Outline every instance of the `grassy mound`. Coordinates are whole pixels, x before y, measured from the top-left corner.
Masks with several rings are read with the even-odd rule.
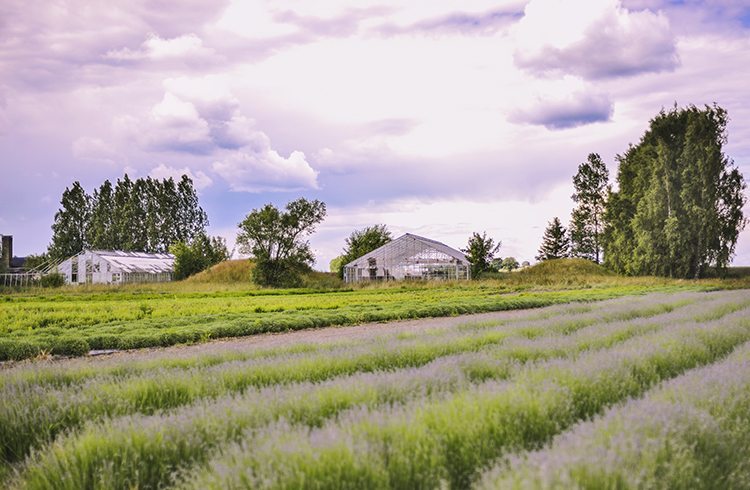
[[[213,284],[253,284],[252,274],[254,267],[254,262],[249,259],[238,259],[236,260],[228,260],[217,264],[208,269],[188,278],[186,282],[192,283]],[[310,271],[303,274],[301,287],[317,289],[331,289],[343,287],[342,281],[334,274],[316,271]]]
[[[255,263],[248,259],[239,259],[237,260],[229,260],[221,262],[213,266],[208,269],[188,278],[186,281],[197,283],[252,283],[252,271]]]
[[[518,284],[552,286],[589,285],[604,282],[609,282],[619,277],[600,266],[588,260],[575,258],[548,260],[507,276],[507,280]]]
[[[562,277],[571,276],[609,276],[613,274],[602,267],[602,266],[588,260],[577,258],[567,258],[563,259],[557,259],[544,261],[522,270],[518,273],[528,277],[539,276],[558,276]]]

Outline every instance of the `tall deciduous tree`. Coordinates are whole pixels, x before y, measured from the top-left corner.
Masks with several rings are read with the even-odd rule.
[[[183,241],[188,241],[204,232],[209,223],[207,215],[199,205],[197,193],[189,176],[183,175],[177,185],[177,190],[178,210],[175,214],[177,221],[176,231],[177,233],[176,239]]]
[[[495,243],[494,239],[487,236],[486,231],[481,234],[474,232],[468,241],[467,247],[462,250],[466,255],[471,265],[471,272],[472,278],[479,279],[484,272],[491,270],[493,260],[495,255],[501,247],[501,242]]]
[[[49,255],[53,258],[59,260],[77,254],[87,247],[86,234],[89,224],[91,209],[91,198],[77,180],[70,188],[66,188],[62,195],[60,208],[55,215],[55,220],[52,226],[53,234],[51,243],[49,247]]]
[[[88,246],[93,249],[110,250],[115,248],[116,240],[114,226],[114,190],[110,180],[105,180],[98,190],[95,190],[92,199],[92,209],[87,232],[87,236]]]
[[[164,253],[176,242],[192,243],[198,237],[204,235],[208,220],[206,214],[198,203],[198,197],[190,179],[185,175],[177,185],[173,179],[159,180],[148,178],[132,181],[127,174],[113,186],[107,180],[89,197],[77,182],[63,194],[63,208],[56,214],[53,242],[50,246],[50,256],[59,259],[72,255],[71,251],[77,249],[76,253],[84,248],[107,249]],[[73,241],[73,231],[80,229],[83,222],[83,236]],[[86,210],[79,212],[82,205]]]
[[[577,172],[573,179],[575,191],[571,198],[577,205],[573,212],[569,228],[570,248],[570,255],[574,257],[586,258],[599,264],[601,258],[602,244],[602,237],[604,225],[604,215],[609,188],[608,184],[609,174],[605,165],[598,154],[593,153],[588,156],[587,161],[580,164]]]
[[[637,275],[645,274],[687,278],[700,277],[709,266],[715,266],[721,271],[725,270],[733,256],[737,239],[746,222],[742,210],[746,198],[743,192],[746,186],[744,179],[731,160],[724,155],[723,146],[726,142],[727,113],[721,107],[714,105],[699,109],[693,106],[682,109],[663,110],[654,118],[640,142],[618,158],[619,166],[617,178],[619,189],[611,194],[607,208],[604,246],[606,265],[619,272]]]
[[[345,241],[346,245],[343,250],[342,260],[337,272],[340,278],[343,278],[343,266],[348,263],[388,243],[392,240],[392,235],[385,224],[380,224],[353,231]]]
[[[569,240],[566,229],[562,225],[558,217],[554,217],[549,223],[544,233],[542,242],[535,260],[541,261],[555,259],[564,258],[569,256]]]
[[[300,198],[287,204],[285,212],[270,203],[248,214],[239,225],[240,231],[237,237],[237,242],[244,253],[249,253],[255,258],[254,279],[258,284],[277,287],[298,285],[301,279],[301,272],[310,269],[314,259],[309,243],[303,239],[313,232],[316,225],[322,221],[326,214],[326,206],[322,201]]]

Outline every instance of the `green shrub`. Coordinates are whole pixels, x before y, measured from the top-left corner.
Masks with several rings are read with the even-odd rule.
[[[62,287],[65,283],[65,279],[64,275],[56,272],[42,276],[40,282],[41,287],[48,288],[53,288]]]
[[[85,355],[90,351],[90,347],[87,341],[80,338],[62,337],[57,339],[53,342],[52,353],[56,355],[67,356],[80,356]]]
[[[0,340],[0,361],[16,360],[20,360],[34,357],[40,353],[41,349],[36,343],[24,340]]]

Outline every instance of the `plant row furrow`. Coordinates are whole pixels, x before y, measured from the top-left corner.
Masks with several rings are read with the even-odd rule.
[[[354,351],[331,356],[309,358],[294,357],[286,362],[251,364],[246,363],[230,364],[203,372],[186,372],[181,376],[156,370],[146,377],[135,378],[120,382],[99,383],[95,380],[76,389],[46,390],[42,387],[26,386],[14,392],[8,388],[0,402],[0,441],[3,449],[3,460],[9,462],[19,461],[34,447],[53,439],[58,433],[75,428],[88,420],[124,415],[135,412],[148,413],[189,404],[203,398],[215,398],[225,394],[241,392],[249,388],[304,381],[320,381],[358,372],[367,372],[421,366],[441,357],[466,352],[474,352],[502,342],[508,338],[508,332],[485,332],[478,336],[468,336],[434,345],[414,343],[406,349],[391,348],[386,344],[378,344],[374,351]],[[666,314],[665,321],[685,321],[690,316],[680,318],[680,311]],[[572,331],[566,326],[559,334],[568,334]],[[524,354],[518,351],[515,357],[522,360]],[[482,378],[481,369],[476,369],[477,377]],[[523,325],[524,332],[528,334],[528,326]]]
[[[658,328],[655,324],[629,322],[587,328],[565,338],[547,337],[523,342],[528,345],[536,343],[535,354],[531,356],[512,345],[504,346],[479,354],[464,354],[439,359],[422,368],[370,374],[360,374],[319,384],[303,383],[284,389],[276,387],[251,392],[240,398],[228,398],[178,411],[168,415],[134,416],[92,425],[58,442],[44,451],[36,462],[30,465],[29,475],[44,475],[45,481],[71,481],[71,488],[87,488],[95,481],[107,481],[107,487],[157,488],[167,483],[175,471],[205,460],[217,446],[237,438],[250,427],[258,428],[281,419],[297,424],[317,426],[344,410],[357,406],[377,407],[386,404],[403,403],[410,400],[439,398],[451,392],[469,388],[471,380],[481,373],[481,379],[503,379],[518,371],[521,361],[574,355],[595,345],[603,348]]]
[[[635,400],[614,408],[595,420],[582,423],[557,437],[548,448],[534,452],[511,456],[486,472],[480,480],[479,488],[528,489],[606,488],[680,488],[701,489],[750,487],[750,462],[747,451],[750,447],[750,345],[746,344],[722,362],[689,372],[673,380],[641,400]]]
[[[470,335],[477,330],[494,329],[508,325],[529,326],[528,336],[541,334],[547,326],[556,325],[558,329],[563,328],[560,318],[574,316],[570,323],[571,328],[576,326],[656,314],[697,301],[709,301],[712,295],[688,293],[611,300],[603,304],[592,303],[554,306],[525,312],[521,317],[510,320],[498,320],[465,323],[453,328],[445,328],[410,334],[392,334],[374,333],[359,339],[342,342],[333,342],[313,344],[296,344],[288,346],[249,350],[228,350],[224,344],[199,354],[149,353],[147,358],[125,364],[119,359],[98,359],[94,362],[90,360],[73,359],[53,366],[35,365],[8,369],[0,382],[0,387],[10,384],[50,385],[64,387],[85,382],[90,379],[110,376],[118,380],[136,376],[158,368],[171,369],[199,369],[216,366],[224,363],[258,359],[270,359],[281,356],[300,353],[333,355],[338,350],[346,350],[369,342],[375,337],[391,341],[391,336],[414,341],[424,337],[433,338],[465,331]]]
[[[678,375],[690,369],[716,361],[750,338],[750,320],[742,311],[707,324],[694,323],[671,325],[655,334],[634,338],[605,351],[585,354],[574,360],[557,360],[519,372],[511,382],[488,382],[439,400],[419,400],[400,406],[372,409],[355,409],[318,428],[300,428],[283,422],[259,429],[247,431],[242,442],[231,445],[204,467],[194,473],[185,485],[192,488],[304,488],[312,482],[319,488],[435,488],[446,484],[453,488],[467,488],[485,465],[510,451],[538,446],[578,421],[593,416],[610,405],[645,392],[658,382]]]

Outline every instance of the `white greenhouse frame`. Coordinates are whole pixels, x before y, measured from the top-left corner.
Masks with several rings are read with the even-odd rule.
[[[121,284],[132,283],[165,282],[172,281],[173,277],[175,256],[171,254],[155,254],[140,252],[108,251],[101,250],[86,250],[61,262],[53,269],[65,277],[66,284]]]
[[[437,241],[408,233],[344,265],[344,281],[350,283],[373,281],[404,280],[470,280],[470,263],[463,253]]]

